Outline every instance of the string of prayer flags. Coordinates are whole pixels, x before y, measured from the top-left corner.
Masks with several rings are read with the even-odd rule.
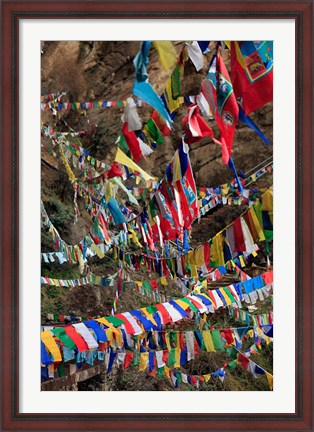
[[[261,375],[266,375],[270,390],[272,390],[272,385],[273,379],[272,375],[258,365],[254,362],[246,355],[240,352],[238,352],[236,359],[237,363],[241,364],[242,368],[250,372],[254,377],[254,378],[258,378]]]
[[[112,317],[106,317],[95,320],[112,329],[111,321],[115,327],[123,324],[127,334],[134,335],[139,335],[146,331],[151,329],[158,330],[162,330],[162,326],[189,318],[188,308],[195,311],[195,307],[200,313],[212,313],[220,307],[224,307],[231,304],[236,304],[236,299],[242,298],[246,301],[246,295],[250,303],[250,294],[264,288],[262,278],[258,277],[227,287],[214,290],[207,290],[207,293],[195,294],[190,294],[184,299],[174,299],[168,302],[160,303],[146,308],[148,313],[142,314],[143,310],[135,310],[118,314]],[[89,347],[94,346],[90,338],[90,333],[86,333],[86,325],[88,328],[88,321],[85,321],[84,325],[75,325],[64,327],[67,334],[75,344],[79,343],[80,350],[83,351],[87,349],[82,341],[82,337]],[[201,333],[197,332],[194,333],[200,348],[204,349],[210,352],[217,349],[221,346],[214,333],[206,333],[204,329]],[[221,334],[230,346],[237,340],[239,344],[245,332],[240,333],[238,328],[235,333],[232,329],[223,329]],[[42,340],[47,345],[47,349],[54,352],[56,348],[52,342],[51,337],[44,332]],[[267,337],[272,337],[271,328],[269,324],[266,327]],[[261,322],[257,322],[260,328],[266,328]],[[74,329],[78,329],[80,336],[76,333],[73,333]],[[119,335],[119,329],[114,332]],[[116,342],[112,341],[111,345]],[[121,280],[119,289],[121,288]]]
[[[273,313],[271,309],[267,312],[262,314],[250,314],[250,313],[233,306],[228,306],[229,314],[234,317],[239,321],[248,325],[250,325],[253,323],[254,326],[272,325],[273,323]]]
[[[66,92],[57,92],[55,93],[50,93],[46,95],[41,95],[41,102],[50,102],[56,100],[61,100],[62,96],[66,95]]]
[[[262,369],[248,358],[250,354],[255,352],[252,347],[243,354],[238,351],[238,341],[246,340],[254,335],[255,343],[265,342],[267,337],[263,331],[269,332],[271,326],[265,326],[261,329],[257,329],[261,339],[255,339],[255,328],[247,327],[197,331],[165,331],[159,332],[147,330],[143,333],[135,334],[143,330],[137,329],[138,325],[130,313],[122,313],[121,318],[111,317],[88,321],[63,328],[45,330],[41,333],[42,345],[42,367],[48,367],[63,361],[62,366],[66,367],[74,361],[78,363],[84,362],[91,366],[97,361],[104,361],[110,372],[115,361],[118,367],[127,368],[133,363],[134,366],[139,365],[141,372],[146,370],[155,377],[158,369],[158,378],[162,377],[165,370],[167,376],[171,379],[171,367],[178,368],[185,365],[189,361],[196,356],[199,350],[210,352],[217,350],[224,351],[230,356],[231,362],[225,363],[223,368],[210,374],[199,376],[200,381],[207,382],[211,377],[226,376],[219,371],[233,369],[235,360],[256,377],[264,373]],[[130,337],[123,333],[127,327],[131,327],[128,333],[135,336]],[[197,375],[193,379],[187,382],[196,383]],[[182,382],[186,382],[186,375],[182,375]],[[148,323],[142,316],[140,321]],[[120,338],[120,332],[125,336]],[[50,378],[54,378],[54,374],[51,374]],[[137,311],[131,311],[132,315]],[[137,318],[137,314],[133,315]]]
[[[81,273],[83,273],[82,264],[86,262],[87,257],[97,255],[102,259],[104,256],[104,252],[110,250],[112,242],[116,240],[116,237],[112,237],[109,245],[100,242],[104,241],[104,237],[98,238],[97,234],[93,233],[93,229],[91,228],[89,233],[81,241],[78,245],[69,245],[65,242],[64,242],[59,233],[50,220],[41,201],[41,211],[42,223],[48,230],[52,237],[57,254],[56,254],[60,262],[66,260],[72,263],[79,263]],[[50,261],[52,256],[49,253]],[[97,242],[98,246],[95,246]]]
[[[63,110],[72,111],[82,110],[86,111],[91,109],[108,108],[113,107],[122,108],[127,106],[127,100],[116,100],[108,101],[100,100],[96,101],[66,102],[62,102],[57,98],[56,98],[52,100],[41,101],[41,110],[45,110],[52,109],[59,111]],[[146,106],[146,103],[140,99],[135,99],[134,102],[138,107]],[[65,93],[62,94],[65,95]]]

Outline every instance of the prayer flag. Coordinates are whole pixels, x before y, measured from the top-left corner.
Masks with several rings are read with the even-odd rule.
[[[240,42],[231,42],[231,73],[234,90],[236,97],[240,99],[245,115],[257,110],[273,100],[273,41],[244,41]]]

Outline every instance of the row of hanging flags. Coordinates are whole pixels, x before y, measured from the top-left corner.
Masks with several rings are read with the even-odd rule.
[[[198,191],[200,211],[200,215],[205,215],[209,210],[220,204],[229,204],[239,205],[247,203],[248,205],[252,205],[256,199],[257,190],[254,190],[252,198],[247,198],[248,195],[240,197],[234,197],[226,195],[234,190],[234,186],[233,181],[224,185],[213,188],[199,188]],[[55,261],[55,258],[58,258],[60,265],[68,259],[60,252],[52,252],[50,253],[42,253],[42,258],[46,263]],[[99,213],[99,204],[95,203],[95,200],[91,200],[91,197],[89,193],[84,191],[85,203],[92,215],[95,216]],[[248,178],[254,181],[262,175],[265,171],[269,172],[272,168],[272,162],[268,162],[270,163],[249,176]],[[42,204],[43,217],[47,220],[48,218]],[[138,193],[142,193],[141,189]],[[95,220],[94,226],[96,226],[96,222]],[[100,217],[102,221],[102,216],[100,216]],[[126,207],[123,208],[128,210]]]
[[[117,279],[121,279],[124,285],[128,285],[133,284],[135,289],[144,296],[152,296],[152,292],[154,294],[153,298],[158,301],[159,292],[158,290],[160,286],[165,287],[169,284],[165,275],[158,279],[152,279],[148,281],[144,281],[134,280],[130,273],[127,272],[120,261],[121,269],[113,275],[104,277],[102,276],[95,275],[91,272],[83,278],[75,279],[56,279],[44,276],[41,276],[41,284],[43,285],[63,287],[76,287],[91,284],[103,287],[112,287]],[[237,260],[241,266],[241,261],[237,258],[229,261],[225,266],[221,266],[213,270],[204,277],[196,278],[197,279],[185,277],[175,279],[176,284],[181,290],[182,295],[186,295],[188,291],[192,290],[197,293],[199,290],[216,281],[220,281],[227,272],[227,270],[234,270],[235,275],[241,278],[242,282],[250,280],[252,279],[242,271],[243,270],[236,265]],[[161,298],[165,296],[160,294]],[[246,262],[242,262],[246,266]]]
[[[157,181],[151,181],[151,188],[131,188],[125,187],[118,177],[111,178],[110,170],[108,176],[104,183],[102,174],[93,180],[93,185],[79,181],[76,181],[75,190],[77,199],[77,193],[83,198],[85,207],[95,217],[99,211],[99,207],[104,207],[102,204],[104,192],[105,190],[105,198],[108,202],[112,196],[115,200],[115,195],[118,189],[123,190],[127,196],[129,202],[138,206],[137,198],[145,199],[149,193],[156,189]],[[223,185],[213,188],[197,188],[198,204],[200,208],[200,212],[203,216],[209,210],[219,204],[226,204],[241,205],[247,203],[249,199],[249,190],[244,188],[243,194],[233,197],[229,194],[237,192],[236,184],[238,183],[234,180]],[[271,160],[266,165],[258,169],[247,177],[241,180],[243,188],[247,182],[255,181],[267,172],[271,172],[273,166]],[[84,157],[80,157],[80,163],[73,153],[73,164],[76,168],[78,165],[83,166],[84,162]],[[120,204],[120,209],[126,214],[131,212],[127,207]],[[78,151],[74,147],[70,146],[72,153]],[[90,156],[87,156],[87,160],[91,160]],[[66,156],[66,151],[62,153]],[[95,165],[95,161],[91,163]]]
[[[189,290],[192,294],[199,295],[205,290],[210,297],[212,302],[214,302],[214,307],[226,307],[234,303],[236,308],[242,308],[241,300],[248,304],[254,304],[258,301],[263,301],[269,297],[269,293],[272,282],[272,272],[263,273],[265,274],[251,278],[247,277],[247,279],[240,282],[234,283],[227,286],[214,289],[213,287],[209,286],[217,276],[217,270],[222,278],[220,273],[217,268],[213,273],[214,277],[211,275],[201,280],[195,280],[185,283],[182,281],[177,283],[178,287],[181,288],[182,295],[186,295]],[[122,285],[125,291],[126,283],[131,283],[137,287],[137,291],[146,296],[154,292],[154,300],[159,301],[161,300],[165,302],[169,300],[167,296],[158,293],[158,280],[144,281],[132,281],[131,277],[124,269],[120,269],[118,273],[119,277],[114,276],[106,280],[111,282],[109,286],[114,286],[113,282],[116,277],[116,295],[112,315],[116,313],[116,306],[118,302],[122,287]],[[57,280],[45,277],[41,277],[42,284],[59,286],[63,287],[70,283],[77,282],[76,280]],[[167,283],[165,278],[161,281],[162,285]],[[191,285],[189,288],[189,282]]]
[[[90,366],[99,361],[106,364],[110,373],[116,360],[118,366],[125,368],[138,365],[140,371],[149,371],[153,376],[161,378],[168,371],[163,368],[180,368],[195,358],[200,350],[208,352],[225,352],[233,361],[229,366],[225,365],[223,369],[232,370],[236,365],[235,360],[254,375],[263,375],[268,373],[254,363],[250,365],[249,355],[257,354],[262,345],[272,343],[273,333],[273,325],[251,326],[232,328],[178,331],[168,330],[154,330],[146,324],[141,326],[151,329],[146,331],[141,328],[136,332],[129,333],[123,318],[115,316],[91,320],[62,327],[43,327],[41,334],[41,351],[42,379],[54,378],[65,375],[65,368],[69,369],[69,374],[76,372],[84,363]],[[254,341],[253,345],[243,353],[239,351],[250,338]]]
[[[156,290],[159,285],[168,286],[167,277],[163,276],[158,279],[153,279],[145,282],[132,280],[130,273],[128,273],[120,260],[121,269],[112,276],[103,276],[95,275],[90,270],[85,277],[73,279],[56,279],[45,276],[41,276],[41,284],[45,285],[63,287],[74,287],[92,284],[102,287],[109,286],[113,286],[113,281],[119,277],[128,282],[133,282],[138,285],[143,284],[144,288]],[[249,278],[242,270],[239,266],[246,266],[247,259],[251,256],[247,256],[245,261],[238,258],[228,261],[224,266],[220,266],[206,275],[206,279],[212,282],[221,280],[223,276],[227,273],[227,269],[232,270],[239,276],[240,274],[241,280],[245,280]],[[50,255],[51,262],[54,262],[53,253],[45,254],[43,254],[46,258]],[[187,288],[191,288],[189,285],[190,279],[186,279]],[[50,262],[48,258],[46,262]],[[172,278],[172,274],[168,276]],[[245,277],[241,276],[245,275]]]
[[[247,325],[259,326],[260,327],[264,325],[273,325],[273,312],[272,308],[264,313],[252,314],[244,310],[232,306],[228,306],[227,308],[230,316],[234,317],[238,321]],[[53,314],[51,313],[47,313],[45,319],[46,317],[46,322],[64,323],[77,322],[83,322],[87,320],[91,320],[93,317],[86,317],[79,315],[70,314],[66,315],[57,313]],[[168,301],[167,299],[161,301],[165,302]]]
[[[111,312],[112,316],[116,313],[121,291],[132,289],[139,294],[156,302],[167,302],[170,298],[167,292],[162,293],[158,290],[161,285],[164,289],[168,285],[167,278],[163,276],[159,280],[154,279],[149,281],[134,281],[131,276],[125,269],[120,261],[120,270],[113,276],[102,277],[91,274],[91,280],[87,277],[80,280],[75,279],[69,280],[62,280],[45,277],[41,277],[41,283],[48,286],[69,287],[81,286],[85,284],[94,284],[104,286],[110,286],[115,288],[115,295]],[[244,299],[247,304],[255,304],[258,299],[262,303],[268,296],[268,288],[252,294],[252,286],[257,287],[261,282],[260,278],[252,280],[237,264],[242,265],[237,257],[235,260],[231,260],[224,266],[219,267],[206,275],[206,278],[194,279],[187,278],[175,279],[175,283],[183,296],[192,291],[195,295],[207,288],[213,290],[209,285],[216,281],[220,281],[227,272],[227,269],[233,270],[236,276],[240,278],[242,282],[251,280],[244,285],[245,296],[237,300],[236,315],[238,319],[239,314],[238,309],[242,308],[241,299]],[[47,320],[55,320],[61,322],[65,319],[64,315],[54,317],[53,314],[47,314]],[[268,286],[272,281],[272,273],[267,273],[263,277]],[[263,315],[262,324],[272,323],[270,315],[268,322]],[[226,286],[227,293],[230,287]],[[239,285],[234,286],[239,290]],[[221,293],[226,293],[224,288]],[[69,315],[66,320],[70,321]],[[234,289],[233,284],[230,288]],[[215,293],[210,294],[215,296]]]
[[[85,207],[91,211],[92,215],[96,215],[101,204],[102,197],[105,190],[107,200],[110,200],[110,197],[115,195],[114,189],[121,188],[126,194],[129,202],[138,205],[137,198],[145,199],[157,186],[157,181],[151,181],[151,188],[125,187],[117,177],[113,177],[108,171],[105,182],[102,174],[93,178],[93,184],[77,181],[76,186],[77,191],[84,201]],[[213,188],[197,188],[198,205],[202,214],[219,204],[232,204],[239,205],[247,203],[249,198],[249,190],[244,189],[243,194],[235,197],[227,196],[237,192],[237,185],[236,180],[235,180]],[[86,171],[84,163],[85,159],[85,150],[81,147],[79,148],[68,143],[68,156],[66,150],[64,153],[68,158],[73,156],[73,163],[74,167],[80,167],[85,173]],[[241,180],[242,187],[249,182],[255,181],[267,172],[271,172],[273,167],[272,161],[269,161],[266,165],[258,169],[253,173]],[[103,163],[94,159],[87,155],[87,160],[93,165],[100,165],[105,168],[110,168]],[[122,180],[128,178],[122,175]],[[76,154],[80,155],[78,159]],[[109,181],[111,184],[105,183]]]
[[[146,332],[160,334],[164,333],[164,326],[178,324],[200,313],[204,314],[213,313],[221,307],[233,306],[237,308],[241,305],[241,300],[251,302],[250,298],[254,299],[253,292],[258,298],[261,294],[263,300],[267,297],[272,289],[272,274],[269,272],[259,277],[251,279],[249,286],[246,281],[226,287],[213,290],[207,289],[198,294],[192,293],[182,298],[173,299],[168,302],[156,304],[138,309],[120,313],[115,315],[92,319],[53,330],[45,328],[41,335],[42,341],[55,360],[54,352],[57,352],[60,360],[60,354],[53,336],[57,336],[63,342],[62,335],[66,340],[71,339],[72,346],[75,345],[79,352],[90,350],[98,347],[98,340],[105,344],[104,349],[111,347],[117,349],[132,347],[132,338],[140,339]],[[233,344],[238,348],[242,348],[241,341],[237,336],[237,329],[228,331],[228,343]],[[205,345],[208,351],[215,351],[215,349],[208,349],[212,344],[211,333],[207,336]],[[256,324],[263,329],[264,325],[260,319]],[[265,281],[271,283],[265,286]],[[273,317],[268,316],[268,320]]]
[[[150,180],[150,188],[130,187],[125,187],[117,177],[113,178],[107,165],[91,157],[85,149],[76,145],[73,145],[66,141],[68,148],[64,153],[67,158],[72,160],[73,166],[82,170],[85,176],[87,171],[85,163],[86,159],[92,166],[96,166],[108,169],[109,171],[106,176],[105,181],[102,174],[92,178],[87,182],[77,181],[78,194],[83,198],[86,207],[93,210],[92,214],[96,215],[102,198],[102,192],[105,187],[107,192],[106,180],[111,181],[110,192],[113,186],[121,188],[126,193],[129,202],[138,205],[137,198],[145,199],[157,186],[158,182]],[[211,198],[209,205],[211,209],[218,204],[229,204],[239,205],[247,203],[250,191],[247,189],[243,189],[243,194],[233,197],[229,195],[238,193],[236,180],[235,179],[220,186],[209,188],[201,187],[197,188],[197,193],[199,200],[200,213],[204,214],[204,207],[207,203],[204,200]],[[266,173],[272,172],[273,166],[272,159],[262,167],[257,169],[255,172],[240,180],[243,187],[244,188],[247,183],[255,181]],[[119,167],[113,166],[113,169],[118,168],[122,174],[122,180],[126,180],[127,176],[121,165]],[[49,128],[43,128],[46,134]],[[92,180],[92,185],[89,181]]]
[[[105,347],[105,342],[101,342],[101,335],[95,337],[95,333],[92,329],[92,333],[97,343],[97,348],[92,348],[82,351],[85,347],[72,343],[71,338],[60,328],[51,329],[56,341],[55,346],[45,334],[41,347],[41,377],[43,381],[62,377],[66,375],[71,375],[81,369],[84,364],[91,366],[100,362],[104,365],[109,374],[112,370],[115,363],[119,369],[126,369],[130,366],[138,366],[141,372],[146,371],[150,376],[161,379],[165,375],[177,388],[181,383],[194,385],[198,388],[200,382],[207,382],[212,378],[220,378],[223,383],[228,371],[232,370],[239,364],[256,378],[262,375],[266,376],[270,391],[272,388],[273,376],[249,358],[253,354],[258,355],[258,351],[265,345],[272,343],[273,326],[264,326],[260,328],[244,327],[246,328],[177,332],[164,332],[160,333],[152,332],[142,335],[143,339],[135,338],[125,342],[130,343],[124,352]],[[192,375],[181,372],[179,368],[184,367],[190,360],[194,359],[201,350],[208,352],[222,351],[230,360],[217,370],[203,375]],[[242,353],[236,346],[240,346],[251,338],[254,338],[254,344]]]
[[[244,263],[242,255],[250,255],[258,250],[257,242],[272,239],[272,218],[273,214],[272,201],[272,190],[267,190],[263,196],[262,203],[258,202],[250,207],[231,224],[202,245],[193,250],[189,247],[187,237],[183,242],[183,250],[176,251],[176,256],[170,256],[169,249],[165,241],[162,250],[162,257],[155,251],[154,255],[146,253],[134,253],[123,250],[130,236],[132,242],[140,244],[134,229],[130,228],[131,236],[126,235],[120,245],[117,240],[121,240],[121,231],[116,238],[117,242],[107,244],[103,243],[105,237],[97,238],[96,230],[100,228],[94,224],[89,233],[78,245],[67,245],[61,238],[58,232],[51,222],[42,204],[42,221],[52,235],[58,259],[60,263],[66,260],[75,263],[79,263],[82,273],[88,256],[93,256],[97,254],[99,258],[103,258],[106,251],[112,248],[113,258],[121,261],[132,269],[139,269],[142,264],[149,270],[154,271],[162,276],[182,277],[187,274],[197,279],[199,270],[202,274],[208,273],[212,268],[223,266],[231,259],[238,257],[242,268]],[[148,218],[143,220],[142,215],[140,229],[145,235],[140,240],[148,243],[148,238],[150,226]],[[49,254],[50,260],[53,255]],[[101,236],[101,231],[97,231]]]
[[[232,306],[228,306],[229,315],[235,318],[236,320],[248,325],[258,326],[270,324],[273,324],[273,313],[272,309],[264,313],[254,314],[252,314],[239,308],[236,308]]]
[[[242,304],[243,300],[247,305],[255,305],[257,301],[262,302],[269,297],[272,285],[272,272],[268,272],[254,278],[249,278],[244,281],[238,282],[224,287],[214,288],[207,285],[210,281],[208,278],[202,282],[198,282],[193,286],[192,295],[200,295],[203,300],[202,293],[207,293],[216,308],[227,308],[230,315],[235,316],[237,320],[248,324],[252,321],[254,325],[261,325],[272,324],[273,320],[272,309],[267,313],[255,315],[250,314],[242,309]],[[150,281],[144,281],[133,282],[128,274],[124,281],[124,291],[126,288],[126,281],[131,283],[142,289],[141,293],[146,295],[154,293],[154,301],[165,303],[169,302],[170,297],[158,293],[158,285],[156,280]],[[90,318],[59,314],[49,314],[45,317],[49,320],[54,320],[58,322],[71,321],[84,321]],[[117,306],[123,283],[122,277],[117,279],[116,288],[118,295],[115,299],[113,306],[112,315],[116,315]],[[182,290],[182,295],[187,295],[188,291],[186,285]],[[212,306],[209,308],[210,304],[207,302],[208,309],[213,312]]]

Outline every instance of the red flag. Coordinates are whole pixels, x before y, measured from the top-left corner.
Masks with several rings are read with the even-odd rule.
[[[246,251],[246,247],[242,228],[241,219],[239,216],[233,223],[234,243],[234,251],[231,252],[241,252]]]
[[[151,116],[151,117],[160,131],[163,137],[164,137],[170,134],[171,132],[171,130],[167,125],[164,119],[159,115],[158,111],[154,110]]]
[[[124,365],[124,369],[128,368],[128,367],[131,363],[132,359],[133,361],[134,354],[132,353],[126,353],[125,358]]]
[[[222,146],[222,158],[224,163],[228,164],[230,156],[232,152],[232,148],[235,129],[238,119],[239,108],[233,91],[233,87],[227,70],[219,51],[213,60],[203,86],[203,91],[210,106],[211,111],[215,116],[216,121],[221,133],[220,138],[220,143]]]
[[[111,167],[107,173],[107,178],[120,177],[122,177],[122,173],[119,168],[119,164],[116,162],[114,162]]]
[[[139,142],[134,132],[135,131],[129,131],[127,122],[126,121],[123,125],[122,132],[124,136],[128,146],[133,159],[136,162],[140,161],[140,160],[142,156],[142,152],[140,148]]]
[[[65,326],[64,329],[66,333],[75,344],[79,352],[83,352],[89,350],[87,343],[85,341],[81,335],[71,326]]]
[[[164,324],[168,324],[170,321],[172,324],[172,320],[170,316],[165,308],[162,304],[156,304],[154,305],[158,310],[158,311],[161,315],[163,319]]]
[[[246,116],[251,112],[255,111],[273,100],[273,63],[272,59],[273,55],[272,41],[244,41],[240,42],[231,42],[231,73],[233,86],[236,97],[240,99],[242,105]]]
[[[185,141],[188,145],[196,142],[206,136],[209,136],[213,138],[213,132],[210,127],[199,114],[199,107],[195,104],[193,104],[188,107],[188,114],[182,119],[182,123],[185,134]]]

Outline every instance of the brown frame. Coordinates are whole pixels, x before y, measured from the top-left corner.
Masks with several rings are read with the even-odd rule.
[[[2,361],[1,366],[2,430],[170,430],[286,430],[312,430],[312,318],[312,219],[312,118],[312,80],[313,52],[312,37],[313,1],[263,2],[182,2],[136,3],[95,1],[91,2],[9,1],[3,0],[2,7],[2,164],[2,211],[1,222],[2,244],[8,246],[11,253],[2,253]],[[296,239],[296,413],[290,414],[123,414],[19,414],[18,364],[19,358],[18,343],[19,265],[18,258],[19,244],[18,222],[19,218],[18,199],[18,83],[18,36],[20,19],[35,18],[83,18],[89,18],[184,18],[266,18],[295,19],[296,25]]]

